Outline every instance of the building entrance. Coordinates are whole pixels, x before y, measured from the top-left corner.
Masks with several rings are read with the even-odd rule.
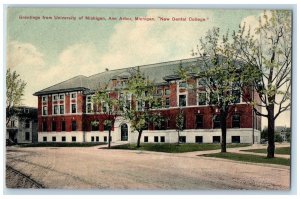
[[[121,127],[121,141],[128,141],[128,125],[126,124],[122,124]]]

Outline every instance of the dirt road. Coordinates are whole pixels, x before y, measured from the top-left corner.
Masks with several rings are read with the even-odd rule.
[[[290,168],[286,166],[277,166],[248,164],[219,159],[180,154],[153,153],[135,151],[98,149],[100,147],[72,148],[23,148],[11,147],[7,149],[7,165],[29,177],[46,188],[83,189],[102,189],[165,190],[210,190],[214,189],[263,190],[289,190],[290,182]]]

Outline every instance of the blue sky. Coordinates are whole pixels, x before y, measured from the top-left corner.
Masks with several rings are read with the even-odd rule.
[[[219,27],[223,33],[237,29],[240,24],[245,22],[254,26],[263,10],[233,10],[213,9],[209,10],[195,9],[120,9],[86,8],[8,8],[7,15],[7,66],[17,71],[27,83],[23,104],[37,107],[37,98],[31,95],[37,91],[77,75],[92,75],[96,73],[103,72],[105,68],[114,69],[181,59],[191,57],[191,50],[196,47],[200,38],[212,27]],[[100,17],[117,17],[153,17],[156,21],[115,21],[79,20],[81,16]],[[76,20],[38,20],[20,19],[19,16],[40,16],[55,16],[76,17]],[[189,17],[207,19],[202,22],[188,21]],[[158,17],[169,17],[171,21],[165,22],[160,21]],[[180,18],[187,18],[187,21],[173,21],[171,17]]]

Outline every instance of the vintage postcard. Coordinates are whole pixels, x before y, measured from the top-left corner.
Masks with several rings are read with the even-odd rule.
[[[117,190],[195,190],[238,190],[291,191],[291,87],[293,15],[293,9],[178,9],[160,9],[69,7],[21,7],[7,6],[6,24],[6,178],[5,183],[7,190],[20,189]]]

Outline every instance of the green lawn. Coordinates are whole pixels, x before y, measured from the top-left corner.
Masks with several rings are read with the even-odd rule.
[[[227,159],[238,161],[248,162],[259,163],[276,164],[290,166],[290,159],[280,158],[267,158],[263,156],[254,155],[246,154],[229,153],[227,153],[229,152],[225,153],[207,154],[202,156],[209,157],[213,157]]]
[[[170,144],[164,143],[166,144],[156,143],[149,143],[145,144],[145,143],[140,145],[142,146],[139,148],[136,147],[136,144],[129,144],[114,146],[110,148],[112,149],[116,149],[135,150],[154,151],[158,152],[177,153],[189,152],[196,151],[200,151],[213,150],[220,149],[220,144],[192,144],[194,143],[188,144],[179,144],[181,145],[174,144]],[[250,146],[250,144],[227,144],[228,149],[229,148]]]
[[[42,142],[44,143],[40,143],[24,144],[18,146],[23,147],[90,147],[94,146],[108,144],[106,143],[70,143],[66,142],[64,143],[60,142],[52,143]]]
[[[282,154],[289,155],[291,154],[290,147],[282,147],[280,148],[275,148],[275,154]],[[267,154],[267,149],[251,149],[249,150],[241,150],[244,151],[258,153],[263,153]]]

